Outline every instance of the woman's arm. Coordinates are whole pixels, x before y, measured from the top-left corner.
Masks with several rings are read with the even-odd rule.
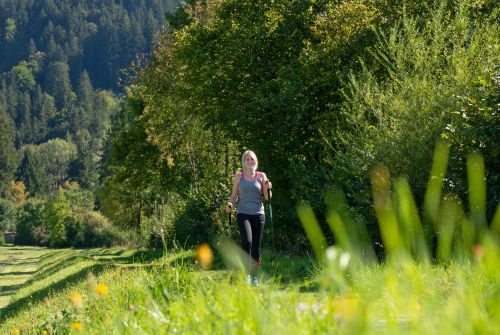
[[[231,195],[230,200],[226,208],[227,213],[231,213],[232,212],[232,208],[236,203],[238,199],[239,189],[240,174],[238,173],[237,172],[234,176],[232,192]]]
[[[272,184],[267,177],[265,173],[261,172],[262,176],[262,187],[264,195],[264,197],[268,202],[272,197],[272,193],[271,188],[272,190]],[[269,194],[268,192],[269,189]]]

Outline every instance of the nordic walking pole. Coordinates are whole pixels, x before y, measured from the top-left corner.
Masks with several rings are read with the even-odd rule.
[[[275,249],[274,236],[274,230],[273,219],[272,210],[271,195],[271,191],[268,187],[267,191],[268,195],[269,207],[269,215],[271,223],[272,244],[273,249]],[[266,181],[266,183],[267,185],[269,181]]]
[[[232,205],[228,206],[231,208],[231,212],[228,213],[229,224],[228,228],[228,232],[231,238],[232,233],[231,235],[232,230],[231,232],[232,218]]]

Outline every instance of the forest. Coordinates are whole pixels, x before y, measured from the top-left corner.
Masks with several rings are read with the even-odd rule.
[[[229,197],[233,174],[240,169],[241,152],[251,148],[259,158],[259,167],[273,182],[273,204],[276,247],[301,254],[310,248],[296,210],[302,203],[310,203],[322,226],[326,226],[332,193],[344,196],[355,225],[366,229],[365,243],[378,245],[381,239],[372,202],[370,172],[378,166],[386,166],[394,178],[406,178],[421,212],[437,139],[446,140],[450,153],[443,193],[464,198],[469,193],[465,160],[470,153],[480,152],[484,158],[487,198],[483,225],[492,220],[499,201],[499,164],[499,6],[496,1],[429,1],[361,0],[190,1],[179,4],[166,1],[79,2],[70,5],[62,1],[0,1],[1,45],[0,121],[1,125],[0,179],[1,185],[0,230],[17,230],[17,243],[58,246],[111,244],[125,242],[154,247],[217,242],[231,230],[224,209]],[[432,240],[432,227],[425,228]]]

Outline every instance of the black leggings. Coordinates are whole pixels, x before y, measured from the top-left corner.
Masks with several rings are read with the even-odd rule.
[[[239,213],[237,215],[237,221],[242,241],[242,247],[255,261],[255,265],[250,270],[251,274],[255,276],[257,270],[257,266],[260,265],[261,259],[261,243],[265,222],[265,214],[251,215]]]

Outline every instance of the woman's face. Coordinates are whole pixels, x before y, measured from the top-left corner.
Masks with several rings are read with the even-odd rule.
[[[245,167],[251,169],[255,169],[256,167],[256,161],[252,155],[250,154],[249,154],[245,156],[245,161],[244,159],[245,165]]]

